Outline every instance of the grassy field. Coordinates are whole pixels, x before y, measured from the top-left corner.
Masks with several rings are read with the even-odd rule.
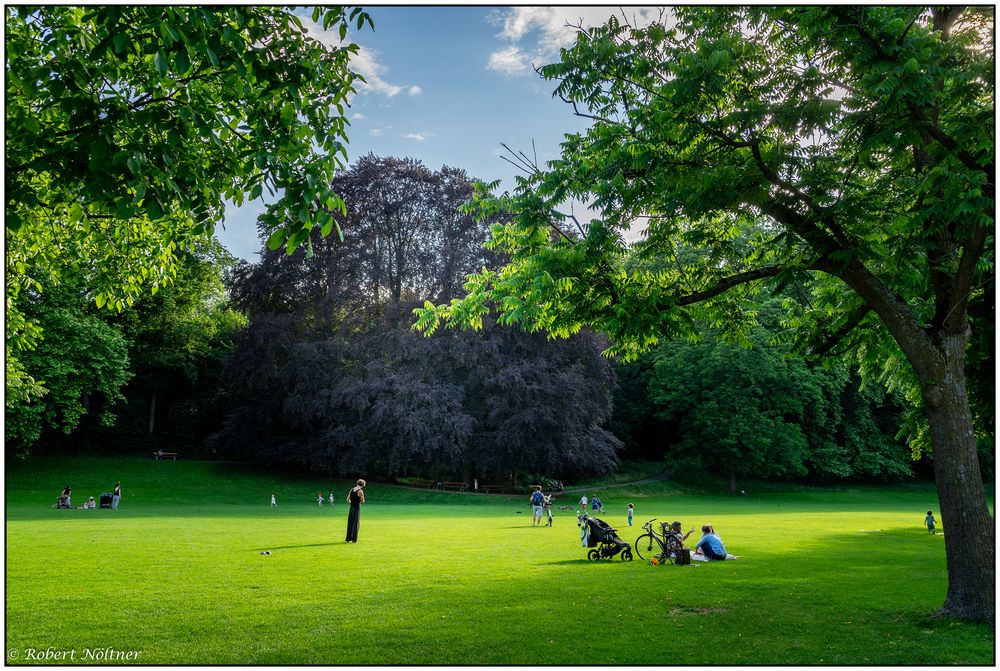
[[[586,560],[573,515],[557,509],[554,528],[532,528],[525,498],[430,492],[369,484],[358,545],[345,544],[347,482],[208,463],[73,458],[8,464],[6,483],[6,662],[45,663],[236,664],[548,664],[572,665],[781,664],[865,665],[994,664],[994,629],[929,616],[944,599],[946,580],[943,538],[928,535],[921,522],[927,509],[938,510],[933,488],[814,490],[715,496],[685,493],[669,482],[600,490],[609,521],[632,543],[646,518],[681,519],[687,527],[712,522],[738,561],[678,566]],[[112,488],[120,478],[124,495],[120,511],[54,510],[50,506],[65,483],[73,484],[74,504]],[[337,505],[316,506],[316,491],[336,491]],[[629,530],[623,512],[628,501],[636,503],[636,526]],[[567,495],[557,503],[572,504],[580,497]],[[268,508],[272,491],[280,507]]]

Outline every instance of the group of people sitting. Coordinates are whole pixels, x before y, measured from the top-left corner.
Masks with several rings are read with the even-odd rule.
[[[729,555],[721,539],[710,524],[704,524],[702,528],[702,536],[695,545],[693,554],[704,557],[709,560],[725,560]],[[668,535],[676,539],[681,547],[684,548],[684,543],[694,531],[693,527],[685,535],[682,531],[681,521],[674,521],[666,531]]]
[[[107,492],[101,495],[101,507],[109,507],[115,510],[118,510],[118,504],[121,498],[121,487],[120,482],[115,484],[114,493]],[[60,509],[78,509],[71,504],[72,488],[67,484],[58,497],[56,503],[53,507]],[[98,507],[94,496],[90,496],[84,504],[79,509],[95,509]]]

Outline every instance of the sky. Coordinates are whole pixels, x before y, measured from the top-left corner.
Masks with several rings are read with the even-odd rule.
[[[589,122],[574,115],[571,107],[552,95],[556,82],[543,80],[531,67],[558,61],[558,48],[572,44],[576,31],[566,24],[598,25],[620,9],[613,7],[365,7],[375,23],[374,31],[366,26],[348,37],[362,47],[351,66],[368,80],[351,102],[348,155],[351,162],[370,152],[380,156],[412,157],[435,171],[445,165],[462,168],[472,177],[483,181],[502,180],[502,189],[512,189],[517,169],[502,159],[502,142],[531,156],[533,140],[539,163],[556,157],[564,134],[584,130]],[[223,227],[217,230],[218,239],[237,257],[256,262],[261,247],[255,220],[265,207],[260,199],[241,207],[228,207]],[[316,38],[336,45],[339,37],[324,32],[306,17],[303,22]],[[653,8],[628,8],[642,22],[653,17]]]

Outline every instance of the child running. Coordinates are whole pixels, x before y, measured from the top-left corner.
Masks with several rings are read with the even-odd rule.
[[[629,527],[633,526],[634,507],[634,503],[628,503],[627,508],[627,519]]]
[[[925,523],[927,527],[930,534],[936,535],[935,527],[936,521],[934,516],[933,511],[929,510],[925,519]]]

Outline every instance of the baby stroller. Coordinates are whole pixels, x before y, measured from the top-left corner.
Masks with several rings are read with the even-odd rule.
[[[105,492],[100,495],[99,503],[99,507],[103,509],[109,509],[112,507],[112,503],[113,497],[111,493]]]
[[[622,561],[631,561],[633,557],[631,546],[616,535],[616,530],[598,518],[585,516],[582,521],[589,526],[588,547],[595,548],[588,551],[588,559],[597,561],[602,558],[611,558],[620,553]]]

